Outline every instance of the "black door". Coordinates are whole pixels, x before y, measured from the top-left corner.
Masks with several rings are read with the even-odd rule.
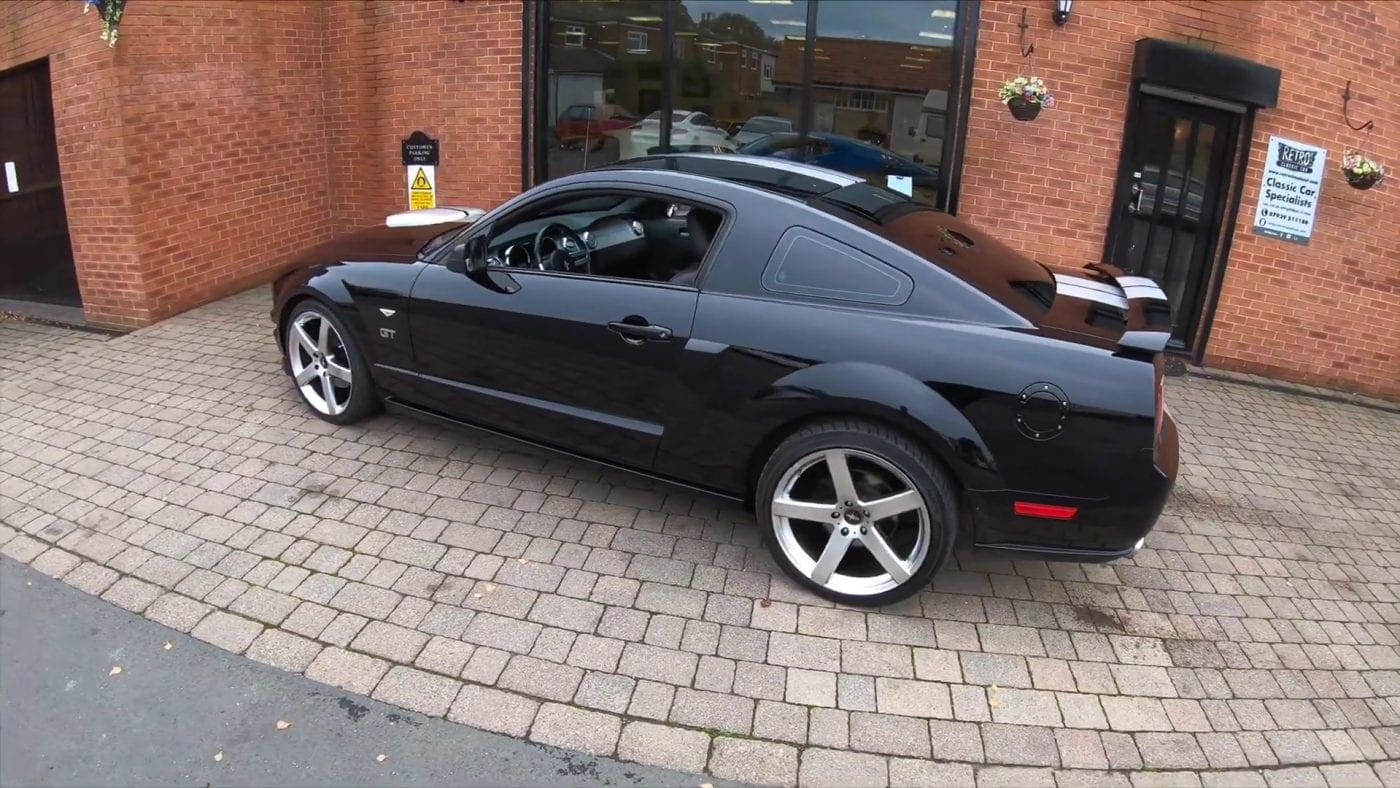
[[[54,128],[48,64],[47,60],[0,73],[0,179],[0,271],[0,298],[26,300],[74,306],[81,305],[65,211]]]
[[[419,276],[413,288],[410,316],[418,372],[432,377],[417,387],[434,408],[459,418],[550,445],[635,468],[650,469],[667,421],[667,406],[674,396],[675,371],[693,322],[698,294],[693,288],[526,270],[500,270],[469,276],[433,264]]]
[[[1205,292],[1216,255],[1217,241],[1236,152],[1241,115],[1229,111],[1142,93],[1130,115],[1112,221],[1106,247],[1107,261],[1131,273],[1152,278],[1162,287],[1172,303],[1174,322],[1171,346],[1179,350],[1191,350],[1200,325]]]

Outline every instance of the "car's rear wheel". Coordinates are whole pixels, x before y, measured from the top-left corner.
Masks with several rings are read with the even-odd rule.
[[[287,368],[302,399],[318,416],[333,423],[342,424],[354,422],[374,412],[379,406],[378,396],[365,359],[353,335],[327,307],[313,300],[306,300],[297,305],[287,321],[285,344],[287,356]]]
[[[770,551],[783,569],[799,583],[826,598],[846,604],[873,606],[897,601],[927,588],[934,573],[947,561],[957,533],[954,487],[936,460],[908,436],[882,425],[858,420],[832,420],[805,427],[784,440],[770,456],[760,476],[756,496],[758,512]]]

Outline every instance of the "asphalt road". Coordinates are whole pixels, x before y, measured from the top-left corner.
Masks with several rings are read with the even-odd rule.
[[[558,750],[422,716],[236,656],[101,601],[6,558],[0,557],[0,786],[263,785],[434,785],[479,786],[534,785],[608,786],[661,785],[698,786],[710,779]],[[279,719],[293,723],[284,731],[276,729]]]

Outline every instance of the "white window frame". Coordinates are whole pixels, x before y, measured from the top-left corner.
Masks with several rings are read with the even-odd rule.
[[[647,31],[635,30],[627,30],[627,51],[632,54],[645,54],[650,52],[649,41],[649,35]]]
[[[583,25],[566,24],[564,27],[564,45],[568,47],[582,48],[585,44],[586,36],[586,29]]]

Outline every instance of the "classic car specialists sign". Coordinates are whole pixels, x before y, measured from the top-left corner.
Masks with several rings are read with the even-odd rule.
[[[1254,233],[1306,246],[1311,239],[1325,165],[1326,149],[1271,136],[1254,224]]]

